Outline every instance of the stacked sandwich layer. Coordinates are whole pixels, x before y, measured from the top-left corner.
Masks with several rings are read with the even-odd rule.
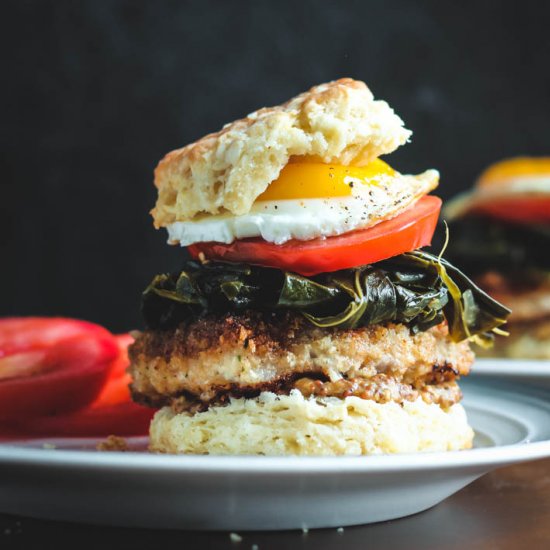
[[[158,452],[237,454],[368,454],[469,448],[473,436],[463,409],[457,379],[468,373],[473,357],[468,341],[474,339],[487,345],[509,313],[445,260],[417,249],[430,243],[439,212],[440,200],[427,194],[437,185],[438,173],[432,169],[419,176],[403,175],[377,157],[391,152],[411,135],[385,101],[376,101],[363,83],[346,79],[318,86],[278,107],[261,110],[167,156],[155,171],[159,197],[153,213],[156,226],[167,228],[170,242],[186,246],[193,257],[176,273],[156,276],[143,294],[143,311],[147,327],[130,350],[133,399],[161,409],[151,425],[151,448]]]
[[[479,285],[513,310],[509,322],[510,338],[499,340],[494,347],[483,352],[487,355],[517,358],[550,359],[550,251],[550,158],[516,158],[497,163],[482,174],[474,190],[459,197],[448,205],[446,215],[452,220],[451,231],[453,237],[448,254],[456,264],[468,270]]]

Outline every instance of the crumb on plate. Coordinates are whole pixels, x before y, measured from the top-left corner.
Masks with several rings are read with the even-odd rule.
[[[113,435],[109,435],[105,440],[98,443],[96,447],[97,451],[118,452],[124,452],[129,451],[129,447],[127,441],[122,437]]]

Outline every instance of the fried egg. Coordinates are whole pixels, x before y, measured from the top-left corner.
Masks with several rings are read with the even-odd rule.
[[[280,244],[292,239],[305,240],[338,235],[358,229],[368,228],[398,215],[436,187],[440,176],[436,170],[429,170],[417,176],[400,174],[379,158],[365,166],[355,167],[311,161],[305,162],[289,162],[280,174],[257,199],[248,213],[238,216],[227,214],[197,216],[191,221],[173,223],[167,226],[170,244],[185,246],[200,242],[218,242],[228,244],[237,239],[260,237],[269,242]]]

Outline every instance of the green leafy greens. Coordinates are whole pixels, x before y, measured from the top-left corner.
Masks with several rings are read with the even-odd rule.
[[[452,262],[459,265],[474,277],[488,271],[497,271],[512,278],[516,277],[520,280],[525,280],[527,276],[536,280],[548,277],[550,273],[550,256],[548,252],[550,245],[550,225],[530,225],[501,221],[479,216],[469,216],[451,223],[451,228],[453,236],[447,255]]]
[[[143,294],[142,309],[147,325],[155,329],[165,329],[173,327],[184,321],[213,313],[237,312],[246,310],[277,311],[291,310],[300,313],[313,324],[320,327],[352,328],[389,322],[404,323],[414,332],[424,331],[447,319],[451,337],[455,342],[470,338],[482,344],[491,343],[494,333],[505,322],[510,311],[487,295],[459,270],[443,259],[423,251],[414,251],[370,265],[307,277],[274,269],[234,263],[187,261],[182,272],[156,276]]]

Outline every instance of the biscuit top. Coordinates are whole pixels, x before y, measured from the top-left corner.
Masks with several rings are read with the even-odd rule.
[[[393,151],[408,140],[412,132],[404,128],[403,122],[384,101],[376,100],[363,82],[346,78],[316,86],[281,105],[256,111],[244,118],[226,125],[218,132],[209,134],[196,142],[166,154],[155,170],[155,184],[158,189],[158,199],[152,213],[157,229],[179,221],[188,221],[201,214],[215,214],[229,212],[235,216],[249,212],[255,200],[279,174],[292,156],[309,157],[327,163],[362,166],[379,156]]]

